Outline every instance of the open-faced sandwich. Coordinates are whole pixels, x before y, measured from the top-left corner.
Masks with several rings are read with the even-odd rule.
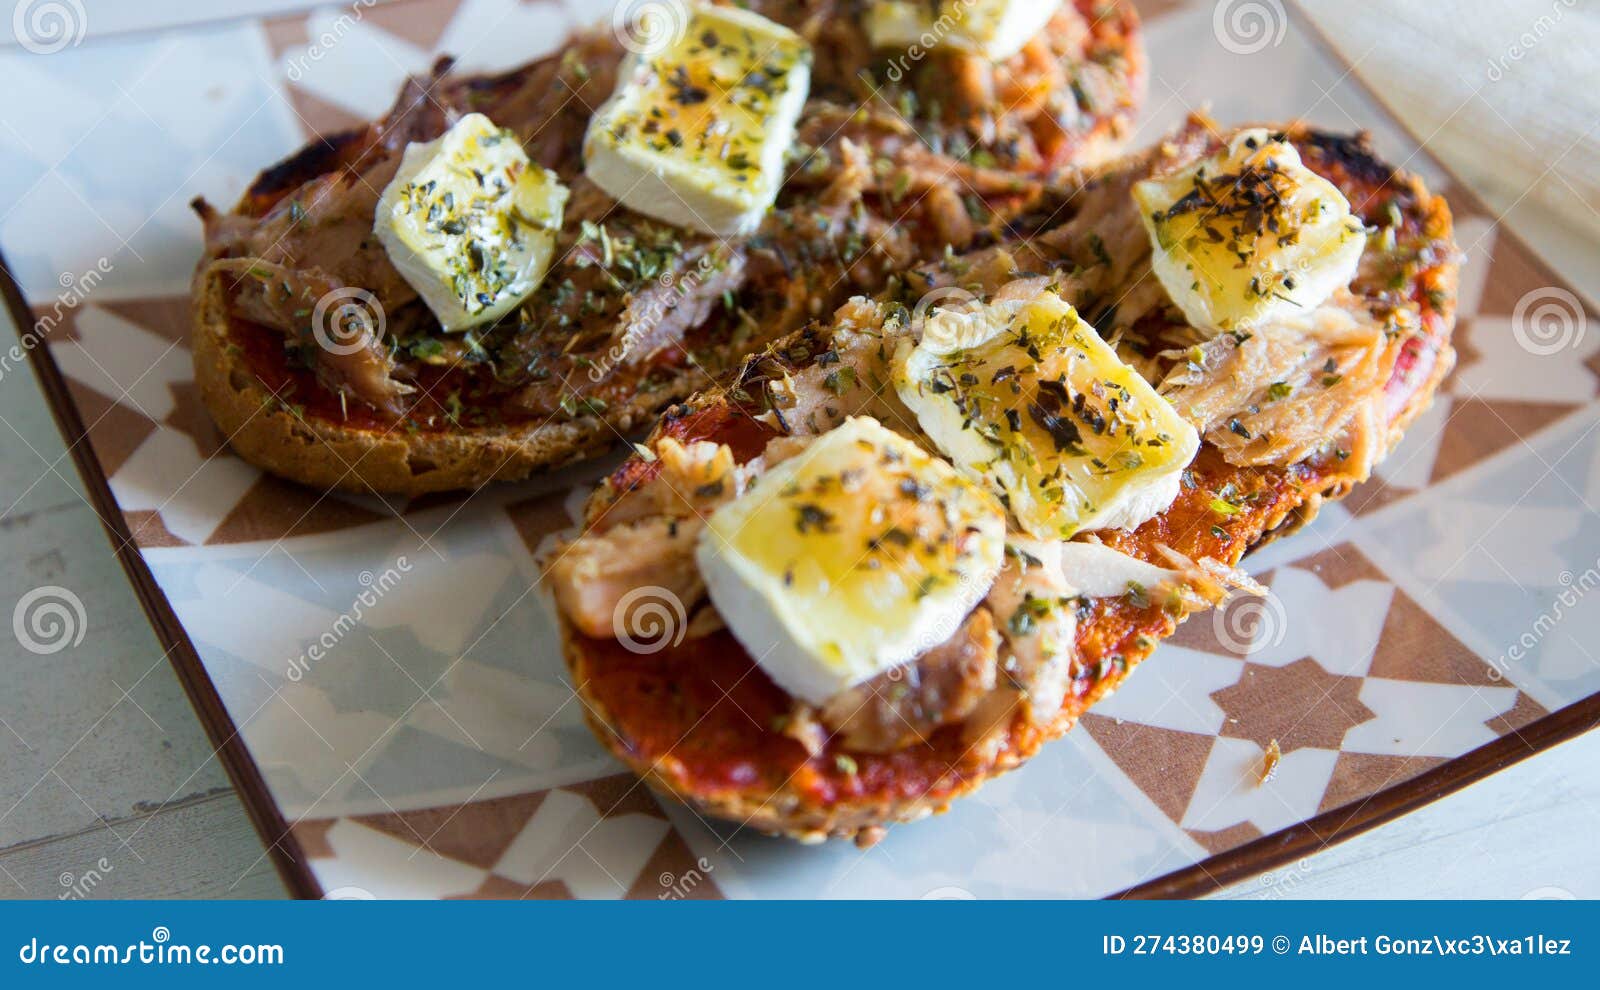
[[[207,246],[195,277],[193,351],[202,399],[237,453],[266,469],[315,486],[413,494],[515,478],[598,451],[764,345],[913,266],[1017,235],[1011,223],[1038,203],[1044,176],[1116,154],[1143,92],[1144,67],[1134,11],[1126,0],[915,0],[743,0],[738,4],[660,3],[651,21],[576,35],[560,53],[499,76],[456,76],[447,60],[406,86],[390,114],[364,128],[319,140],[261,175],[231,213],[197,200]]]
[[[1260,591],[1234,567],[1251,548],[1307,522],[1323,503],[1365,480],[1449,371],[1459,255],[1447,206],[1415,177],[1379,161],[1366,140],[1294,126],[1219,131],[1198,117],[1154,149],[1113,165],[1047,207],[1056,219],[1039,235],[926,265],[878,297],[858,297],[750,360],[732,383],[678,405],[590,500],[583,532],[556,552],[549,566],[574,685],[601,740],[653,786],[712,815],[802,839],[879,837],[885,824],[923,817],[1027,759],[1112,689],[1185,617],[1237,588]]]

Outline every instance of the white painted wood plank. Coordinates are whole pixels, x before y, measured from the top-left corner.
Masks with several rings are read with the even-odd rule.
[[[1297,863],[1246,881],[1218,895],[1225,898],[1445,898],[1600,897],[1600,859],[1592,839],[1600,822],[1600,776],[1592,773],[1600,758],[1600,733],[1592,732],[1489,778],[1421,810]]]
[[[6,563],[0,574],[0,739],[0,848],[82,830],[162,803],[227,787],[227,782],[91,507],[83,500],[77,477],[27,364],[6,369],[0,381],[0,555]],[[47,588],[66,589],[47,596],[67,604],[69,621],[81,629],[82,641],[49,654],[31,651],[15,634],[16,609],[26,596]],[[82,621],[70,613],[72,597],[82,604]],[[50,645],[49,629],[39,629],[40,642]],[[0,322],[0,332],[11,333],[9,322]]]
[[[227,791],[155,813],[125,818],[73,835],[13,849],[0,855],[0,897],[49,899],[162,898],[238,898],[273,899],[285,897],[284,890],[235,796]],[[137,835],[125,848],[117,836]]]

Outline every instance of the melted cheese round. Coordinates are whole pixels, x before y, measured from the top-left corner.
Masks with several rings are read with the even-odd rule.
[[[962,470],[1000,496],[1023,531],[1040,539],[1067,539],[1080,530],[1133,527],[1164,510],[1176,496],[1181,473],[1199,449],[1197,433],[1055,293],[1046,291],[1029,300],[998,302],[966,310],[937,312],[926,320],[920,343],[902,342],[895,359],[895,388],[933,442]]]
[[[546,276],[569,192],[553,172],[531,163],[514,132],[499,129],[483,114],[468,114],[433,142],[408,144],[396,176],[384,189],[375,214],[374,231],[398,271],[425,302],[447,332],[498,320],[526,299]]]
[[[1169,177],[1138,182],[1132,191],[1153,244],[1152,268],[1191,326],[1211,334],[1244,330],[1288,312],[1308,312],[1353,279],[1366,243],[1365,227],[1336,186],[1304,166],[1293,146],[1260,128],[1239,133],[1224,152]]]
[[[629,209],[678,226],[724,236],[753,233],[779,192],[785,155],[793,143],[796,124],[809,92],[811,49],[799,35],[756,14],[732,8],[695,5],[680,39],[665,39],[655,48],[630,56],[620,70],[616,92],[593,117],[584,144],[586,175],[606,192]]]
[[[713,603],[737,640],[779,686],[806,702],[819,706],[836,694],[914,658],[949,638],[972,607],[985,596],[1001,566],[1005,531],[1004,513],[993,499],[946,464],[870,418],[852,418],[765,474],[740,498],[717,509],[700,536],[696,557]]]

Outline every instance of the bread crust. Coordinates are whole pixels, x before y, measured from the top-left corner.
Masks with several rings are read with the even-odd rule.
[[[607,410],[607,416],[464,429],[456,432],[409,432],[399,426],[377,431],[300,413],[271,393],[248,366],[245,354],[232,337],[234,324],[228,313],[226,275],[211,271],[200,278],[193,296],[192,357],[201,399],[231,448],[243,459],[265,470],[317,488],[410,496],[480,487],[492,481],[514,481],[596,455],[653,418],[661,404],[660,393],[640,394]],[[665,394],[682,395],[704,376],[687,370],[669,381]]]

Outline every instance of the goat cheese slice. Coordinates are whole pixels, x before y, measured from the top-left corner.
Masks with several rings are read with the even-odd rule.
[[[1134,527],[1164,510],[1176,498],[1182,472],[1199,449],[1198,433],[1057,294],[1047,289],[1033,296],[932,312],[923,322],[920,341],[902,340],[894,358],[893,385],[933,443],[961,470],[987,487],[1005,504],[1023,532],[1038,539],[1066,539],[1082,530]]]
[[[1003,564],[1005,513],[992,497],[908,439],[867,418],[852,418],[760,477],[745,494],[715,511],[698,540],[696,558],[713,604],[737,640],[780,688],[808,703],[819,706],[838,693],[917,657],[952,636],[964,617],[986,594]]]
[[[553,173],[531,162],[513,131],[499,129],[485,115],[467,114],[435,141],[408,144],[397,174],[382,192],[372,228],[399,273],[412,286],[447,331],[458,331],[499,319],[526,299],[544,278],[552,258],[569,191]]]
[[[784,159],[794,141],[796,125],[810,90],[811,47],[797,33],[756,14],[730,7],[692,5],[683,32],[660,32],[655,45],[629,56],[620,69],[616,91],[592,118],[584,144],[585,173],[604,191],[627,208],[670,224],[722,236],[752,234],[776,199],[782,182]]]
[[[950,48],[975,51],[997,61],[1012,57],[1044,29],[1062,5],[1062,0],[884,0],[875,0],[867,10],[865,26],[871,43],[877,49]]]
[[[1337,187],[1306,167],[1292,144],[1259,128],[1236,134],[1225,150],[1173,175],[1137,183],[1132,191],[1153,244],[1153,271],[1190,324],[1210,336],[1248,329],[1284,314],[1309,312],[1354,278],[1366,243],[1365,226]]]

